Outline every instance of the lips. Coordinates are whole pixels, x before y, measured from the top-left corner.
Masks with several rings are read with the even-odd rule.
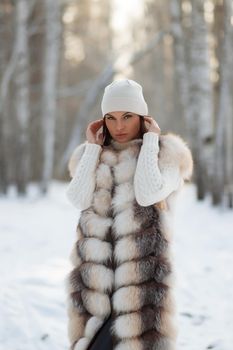
[[[128,134],[119,134],[115,135],[119,137],[120,136],[126,136]]]

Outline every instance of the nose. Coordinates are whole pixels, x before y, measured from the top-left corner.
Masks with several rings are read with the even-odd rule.
[[[116,126],[116,130],[117,132],[121,132],[123,129],[123,123],[121,121],[117,121]]]

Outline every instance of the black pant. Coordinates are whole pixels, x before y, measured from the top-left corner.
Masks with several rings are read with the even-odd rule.
[[[112,319],[111,314],[109,317],[101,327],[96,334],[89,345],[88,350],[111,350],[113,349],[112,336],[110,331],[110,327],[112,323]]]

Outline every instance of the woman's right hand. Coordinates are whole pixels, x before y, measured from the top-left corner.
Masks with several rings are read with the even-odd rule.
[[[103,145],[103,132],[98,133],[99,129],[103,126],[103,119],[98,119],[88,124],[88,126],[86,130],[86,138],[89,143],[93,143],[101,145]]]

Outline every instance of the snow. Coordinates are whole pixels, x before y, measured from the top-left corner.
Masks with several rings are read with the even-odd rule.
[[[233,341],[233,305],[231,299],[233,295],[233,274],[232,270],[233,262],[233,211],[222,208],[212,207],[211,202],[209,198],[202,202],[197,202],[195,198],[195,187],[189,184],[181,193],[178,198],[176,209],[175,222],[175,237],[174,241],[175,259],[177,278],[177,300],[179,315],[179,349],[194,350],[206,349],[227,350],[231,350]]]
[[[61,350],[68,349],[65,278],[71,268],[69,257],[76,235],[75,231],[79,216],[79,212],[68,202],[65,193],[68,184],[54,181],[46,197],[39,197],[32,186],[26,198],[17,198],[13,192],[9,193],[7,198],[0,197],[0,258],[1,287],[0,292],[0,350]],[[202,202],[197,202],[195,198],[195,187],[191,184],[186,184],[177,199],[174,221],[174,235],[173,242],[176,277],[175,297],[177,301],[178,319],[178,349],[189,350],[202,350],[206,349],[231,350],[233,339],[233,304],[231,300],[233,293],[233,235],[233,212],[226,209],[212,207],[209,198]]]

